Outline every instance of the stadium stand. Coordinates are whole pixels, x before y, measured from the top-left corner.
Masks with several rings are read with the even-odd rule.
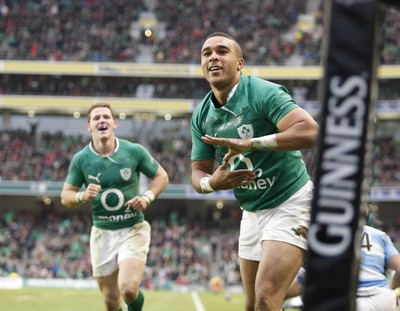
[[[77,2],[71,1],[56,2],[50,1],[22,2],[8,0],[2,2],[0,13],[2,17],[0,21],[0,59],[75,61],[116,61],[133,62],[145,59],[150,61],[166,63],[199,63],[199,47],[205,36],[216,29],[230,32],[242,43],[247,64],[268,65],[281,65],[293,63],[300,65],[314,65],[320,63],[321,52],[324,1],[281,0],[277,1],[248,1],[233,0],[228,3],[216,1],[210,1],[205,4],[196,0],[173,1],[136,1],[120,0],[112,3],[106,0]],[[387,7],[385,18],[385,47],[382,58],[384,64],[400,63],[399,34],[399,12]],[[229,4],[230,14],[225,14]],[[143,53],[151,54],[144,58]]]
[[[85,98],[89,103],[94,98],[151,98],[170,99],[166,104],[170,106],[179,99],[189,99],[193,105],[209,90],[208,84],[190,66],[199,64],[200,44],[208,33],[217,29],[231,32],[242,44],[247,65],[263,66],[286,65],[291,67],[320,65],[323,40],[323,1],[284,0],[224,1],[169,0],[66,1],[18,1],[6,0],[0,2],[0,62],[5,71],[0,74],[0,102],[7,102],[8,96],[29,96],[27,100],[43,103],[43,95],[52,96],[47,99],[56,103],[58,109],[45,112],[50,115],[59,113],[75,97]],[[54,206],[46,207],[32,203],[21,207],[16,200],[6,207],[3,199],[0,208],[3,216],[0,220],[0,277],[15,273],[27,278],[64,278],[87,279],[92,275],[88,255],[88,233],[92,224],[88,213],[55,213]],[[238,282],[236,247],[238,219],[232,216],[220,219],[217,211],[205,220],[196,223],[182,216],[184,210],[192,207],[185,198],[174,202],[179,215],[170,214],[166,221],[151,215],[152,233],[152,246],[143,286],[166,289],[185,284],[208,284],[209,278],[219,273],[226,281],[231,271],[235,275],[228,282]],[[27,128],[16,128],[7,121],[10,114],[19,114],[20,110],[11,110],[12,105],[0,109],[0,182],[29,181],[31,185],[44,181],[55,182],[64,180],[72,154],[88,143],[88,137],[83,134],[71,134],[68,128],[62,131],[47,131],[44,124],[29,124]],[[171,183],[177,185],[190,185],[189,160],[191,140],[187,129],[191,106],[180,117],[169,122],[152,117],[133,120],[135,130],[129,136],[148,146],[169,173]],[[379,118],[373,152],[371,187],[399,186],[400,179],[398,110],[388,110],[388,116]],[[385,8],[384,30],[381,57],[381,63],[385,65],[400,64],[400,13],[392,8]],[[318,100],[319,76],[306,76],[298,79],[276,77],[272,80],[286,85],[300,103]],[[174,75],[175,68],[168,71],[168,75],[149,76],[143,71],[139,74],[123,73],[132,70],[131,63],[153,63],[153,69],[166,64],[186,64],[184,74],[178,77]],[[379,79],[379,99],[398,102],[400,98],[399,80],[398,76]],[[20,73],[14,61],[45,61],[45,65],[65,64],[77,70],[72,73],[67,70],[52,69],[45,73],[40,72],[41,62],[30,72],[25,67]],[[400,217],[386,217],[387,231],[400,250]],[[302,153],[311,173],[314,157],[313,150]],[[97,63],[121,62],[127,67],[113,67],[104,69]],[[79,71],[88,62],[103,73],[94,71]],[[390,205],[397,205],[400,198],[397,194]],[[7,61],[16,66],[7,72]],[[145,112],[148,107],[141,105],[140,113]],[[68,96],[62,103],[59,96]],[[233,269],[225,269],[233,263]],[[228,5],[231,13],[226,14]]]
[[[60,181],[64,180],[69,163],[74,152],[89,143],[89,138],[81,135],[71,136],[59,132],[55,133],[40,132],[36,133],[20,130],[0,131],[0,159],[2,163],[0,170],[0,180]],[[184,135],[170,137],[171,133],[163,127],[158,131],[153,131],[150,139],[145,141],[154,156],[166,169],[173,184],[190,184],[190,159],[191,142],[189,132]],[[400,146],[395,140],[393,136],[382,135],[375,138],[374,143],[372,163],[371,162],[372,172],[371,186],[397,186],[400,182],[400,171],[399,162]],[[305,150],[302,155],[311,173],[313,171],[314,157],[314,150]],[[176,127],[182,126],[182,122],[175,122]],[[386,157],[389,153],[393,157]]]

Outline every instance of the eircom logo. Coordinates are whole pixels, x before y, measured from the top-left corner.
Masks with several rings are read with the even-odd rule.
[[[246,157],[245,157],[241,154],[237,154],[229,159],[228,163],[231,168],[232,171],[241,167],[241,163],[244,163],[247,169],[252,170],[253,170],[253,165],[250,159]]]
[[[231,170],[242,169],[247,169],[252,171],[256,174],[257,178],[251,182],[251,184],[238,187],[239,188],[251,190],[260,190],[258,189],[264,190],[272,187],[276,179],[276,176],[268,177],[263,177],[263,169],[259,168],[255,170],[252,162],[249,158],[245,157],[241,154],[239,154],[234,156],[229,159],[228,164]]]

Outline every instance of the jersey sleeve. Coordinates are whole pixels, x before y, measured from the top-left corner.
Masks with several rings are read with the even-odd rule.
[[[278,84],[263,80],[259,81],[253,85],[258,89],[253,93],[259,95],[254,99],[257,109],[260,112],[268,119],[275,124],[276,124],[288,113],[294,109],[299,107],[298,106],[291,96],[288,90],[283,86]]]
[[[202,122],[206,122],[201,118],[201,111],[199,106],[194,112],[191,120],[190,127],[192,140],[191,161],[202,160],[215,160],[215,150],[214,146],[204,143],[201,138],[205,135],[202,129]]]
[[[77,187],[81,187],[84,183],[85,182],[83,174],[81,168],[80,163],[81,161],[79,152],[73,156],[73,157],[70,164],[67,177],[66,179],[66,183],[70,184]]]
[[[138,144],[136,146],[137,148],[136,153],[138,157],[139,163],[138,167],[140,171],[141,172],[149,178],[153,178],[156,173],[158,169],[159,164],[149,152],[147,149],[142,146]]]
[[[396,248],[390,238],[386,233],[384,237],[385,241],[385,256],[386,260],[388,260],[392,257],[399,254],[398,250]]]

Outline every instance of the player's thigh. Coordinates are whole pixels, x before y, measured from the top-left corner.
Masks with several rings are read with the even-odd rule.
[[[131,289],[138,290],[142,279],[145,267],[145,263],[142,259],[132,258],[127,258],[122,260],[119,265],[119,269],[118,284],[121,290]]]
[[[261,291],[273,294],[285,295],[286,292],[301,266],[303,262],[304,250],[297,246],[284,242],[266,240],[262,242],[262,257],[259,266],[256,279],[255,287]]]
[[[102,292],[104,298],[108,300],[110,299],[114,300],[118,300],[120,296],[120,293],[118,287],[118,270],[114,271],[114,272],[107,276],[100,277],[96,277],[96,280],[101,292]]]
[[[93,276],[97,278],[109,276],[118,269],[118,261],[117,263],[119,243],[115,243],[118,240],[117,231],[106,230],[98,228],[93,226],[91,231],[90,244],[91,261],[92,265]]]
[[[151,238],[151,229],[150,225],[147,221],[143,221],[143,222],[136,224],[126,232],[125,232],[120,245],[118,252],[118,265],[121,270],[121,262],[127,259],[135,258],[140,260],[146,263],[147,257],[149,250]]]
[[[125,240],[121,245],[118,254],[119,277],[118,282],[121,289],[135,289],[139,287],[143,274],[149,250],[151,232],[151,228],[147,220],[133,226],[126,234]]]
[[[245,258],[240,258],[240,272],[243,286],[247,297],[250,299],[254,300],[254,295],[255,281],[258,269],[259,263],[258,261],[243,259]]]

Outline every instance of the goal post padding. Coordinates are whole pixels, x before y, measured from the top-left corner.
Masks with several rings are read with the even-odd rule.
[[[370,165],[370,149],[372,138],[373,119],[377,94],[377,69],[379,61],[380,25],[382,7],[377,0],[332,0],[325,3],[325,25],[323,59],[324,77],[322,81],[320,95],[321,101],[320,130],[314,179],[315,189],[312,207],[310,228],[308,234],[308,250],[305,263],[306,271],[304,301],[304,311],[338,311],[355,310],[355,302],[358,274],[359,256],[361,244],[360,238],[362,221],[360,207],[367,203]]]

